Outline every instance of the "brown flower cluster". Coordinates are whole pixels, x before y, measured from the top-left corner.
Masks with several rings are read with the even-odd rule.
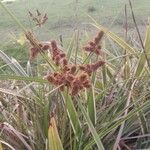
[[[78,75],[77,72],[78,67],[77,65],[73,65],[69,64],[68,63],[66,56],[58,47],[56,41],[51,41],[52,58],[56,65],[60,66],[61,70],[59,72],[55,72],[50,74],[46,76],[46,79],[51,83],[57,86],[60,86],[59,90],[64,91],[65,87],[67,87],[69,89],[70,95],[74,96],[75,95],[79,93],[79,91],[80,91],[85,88],[89,88],[91,86],[89,77],[87,73],[81,72]]]
[[[57,42],[53,40],[52,42],[51,40],[51,45],[52,55],[52,59],[55,63],[57,66],[61,66],[59,65],[66,66],[68,63],[68,61],[67,61],[65,53],[62,52],[58,47],[56,43]]]
[[[50,47],[50,45],[45,43],[39,42],[35,36],[34,36],[32,32],[29,31],[25,33],[26,37],[30,43],[32,47],[30,49],[30,59],[34,59],[38,54],[38,53],[43,52],[49,49]]]
[[[104,65],[106,63],[103,61],[97,61],[97,62],[92,64],[82,65],[78,66],[80,67],[80,70],[82,70],[88,74],[90,77],[93,71],[94,72],[100,67]]]
[[[45,25],[45,23],[48,19],[47,14],[43,14],[45,15],[43,17],[42,14],[38,11],[40,10],[36,10],[36,15],[35,15],[29,11],[29,14],[32,19],[32,20],[37,24],[35,25],[41,27],[44,23]]]
[[[74,96],[75,95],[79,93],[83,89],[91,87],[90,78],[91,73],[95,71],[100,67],[104,65],[105,62],[101,61],[95,62],[97,63],[82,65],[74,65],[68,64],[68,62],[66,56],[58,47],[56,41],[53,41],[51,42],[52,58],[56,65],[60,66],[61,70],[58,72],[56,72],[49,74],[45,77],[48,81],[56,86],[61,86],[58,88],[62,91],[64,91],[65,87],[67,87],[69,91],[70,95]]]
[[[93,38],[95,39],[89,42],[88,43],[87,45],[83,47],[84,50],[88,52],[92,52],[96,54],[96,55],[100,55],[101,51],[101,45],[99,45],[100,42],[104,34],[103,30],[102,32],[101,30],[95,38]]]
[[[46,79],[52,84],[56,86],[58,86],[60,91],[64,91],[65,87],[69,90],[70,95],[74,96],[78,94],[81,90],[91,87],[91,82],[90,77],[92,73],[93,72],[94,72],[99,68],[105,64],[105,62],[103,61],[98,61],[94,63],[90,64],[81,65],[77,65],[69,64],[69,63],[65,54],[57,45],[56,41],[52,41],[47,44],[44,44],[38,41],[31,32],[27,32],[26,35],[27,38],[32,46],[31,51],[31,58],[35,58],[39,52],[43,52],[49,49],[50,49],[52,59],[57,66],[59,67],[59,71],[52,73],[48,74],[45,78]],[[95,43],[99,44],[98,43],[102,37],[102,33],[101,31],[95,39]]]
[[[59,72],[52,73],[50,74],[45,77],[49,82],[57,86],[61,86],[58,88],[62,91],[64,91],[65,87],[67,87],[69,89],[70,95],[74,96],[75,95],[79,93],[79,91],[80,91],[85,88],[89,88],[91,86],[89,77],[87,73],[85,73],[81,72],[80,74],[76,74],[77,67],[74,65],[66,65],[68,66],[64,66],[64,68]]]

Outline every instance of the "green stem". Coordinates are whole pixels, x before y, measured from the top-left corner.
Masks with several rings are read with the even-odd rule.
[[[93,136],[94,139],[96,144],[97,144],[98,150],[105,150],[105,149],[102,143],[96,130],[93,125],[93,124],[86,111],[82,104],[83,103],[79,100],[81,99],[78,99],[78,104],[80,105],[78,105],[87,123],[90,131]]]

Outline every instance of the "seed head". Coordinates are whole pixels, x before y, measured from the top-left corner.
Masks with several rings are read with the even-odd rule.
[[[85,50],[85,51],[95,53],[96,55],[100,55],[101,49],[101,45],[99,45],[100,42],[104,34],[103,30],[102,32],[101,30],[96,37],[95,36],[94,40],[88,42],[88,44],[82,48]]]
[[[42,47],[42,51],[43,49],[44,51],[49,49],[51,47],[47,44],[46,44]]]
[[[104,34],[103,30],[102,32],[101,30],[95,38],[94,41],[96,45],[99,44],[99,43],[101,40]]]
[[[70,71],[71,74],[74,74],[75,73],[77,68],[76,65],[72,65],[74,66],[71,66]]]
[[[68,63],[67,59],[65,57],[63,60],[63,66],[66,66]]]
[[[82,82],[84,82],[88,77],[89,76],[85,73],[83,73],[79,76],[79,80]]]

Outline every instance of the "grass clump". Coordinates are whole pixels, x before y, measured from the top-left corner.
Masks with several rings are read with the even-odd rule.
[[[77,150],[99,149],[99,150],[108,149],[138,149],[149,148],[149,122],[150,104],[149,100],[150,94],[150,74],[148,62],[150,45],[150,24],[147,28],[147,32],[145,37],[144,50],[138,49],[133,46],[128,44],[126,41],[104,27],[100,25],[95,21],[91,24],[96,27],[99,33],[95,38],[86,44],[81,42],[79,32],[75,32],[68,45],[64,47],[61,46],[54,40],[46,42],[41,42],[32,31],[27,30],[17,19],[17,22],[23,30],[26,37],[29,42],[30,48],[30,57],[27,63],[26,67],[22,67],[17,60],[8,56],[2,51],[0,51],[0,58],[10,69],[9,73],[3,72],[0,75],[1,82],[3,85],[0,89],[1,122],[0,127],[1,131],[0,146],[5,149],[13,149],[20,150],[24,149],[33,150],[59,150],[66,149]],[[107,47],[106,38],[111,42],[111,46]],[[33,65],[36,60],[37,63]]]

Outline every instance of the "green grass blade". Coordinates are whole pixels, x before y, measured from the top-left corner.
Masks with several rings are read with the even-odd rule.
[[[145,54],[142,53],[140,57],[140,59],[135,73],[135,77],[137,77],[141,76],[142,72],[143,72],[146,60],[145,58]]]
[[[18,75],[28,76],[24,70],[17,61],[13,58],[12,59],[7,56],[4,52],[0,50],[0,57],[13,71]]]
[[[75,46],[76,44],[75,51],[75,59],[74,62],[75,60],[74,64],[77,64],[78,55],[79,45],[79,30],[76,31]]]
[[[82,134],[82,130],[78,115],[75,108],[71,97],[67,92],[66,90],[62,95],[62,97],[66,107],[68,116],[70,120],[71,125],[77,140],[80,140]]]
[[[30,61],[28,61],[27,64],[26,68],[28,76],[33,76],[32,69]]]
[[[95,143],[96,143],[99,150],[104,150],[104,147],[100,139],[96,130],[93,125],[91,120],[87,113],[80,100],[78,98],[78,101],[79,105],[78,105],[81,110],[82,113],[88,125],[90,131],[95,141]]]
[[[105,130],[100,133],[99,136],[100,139],[107,135],[109,133],[113,130],[115,129],[125,121],[136,115],[136,113],[137,113],[143,109],[147,107],[147,109],[150,105],[149,101],[146,102],[142,105],[136,109],[129,113],[128,114],[127,116],[119,120],[112,124],[112,123],[109,125],[107,125],[111,127],[106,127]],[[95,141],[93,140],[89,142],[84,149],[85,150],[89,150],[91,146],[93,146],[95,143]]]
[[[150,60],[150,26],[149,24],[147,31],[145,41],[145,46],[144,50],[141,55],[140,58],[137,68],[135,74],[136,77],[140,76],[145,68],[146,63],[147,59],[146,61],[146,55],[148,59],[149,62]]]
[[[94,91],[94,87],[92,86],[91,88],[86,91],[87,99],[87,108],[88,114],[94,126],[95,126],[96,122],[96,113],[95,98]]]
[[[41,78],[43,77],[27,77],[23,76],[9,75],[0,75],[0,80],[12,80],[25,81],[37,82],[42,83],[48,83],[48,81],[43,79]]]
[[[68,47],[67,52],[67,56],[69,62],[70,60],[73,52],[73,48],[75,40],[74,37],[75,39],[75,35],[73,35]]]
[[[149,19],[149,24],[146,35],[145,46],[145,52],[148,58],[149,61],[150,59],[150,21]]]
[[[0,140],[0,142],[4,145],[5,145],[11,149],[11,150],[15,150],[15,148],[13,147],[8,143],[4,141]],[[0,150],[1,150],[1,149],[0,148]]]

